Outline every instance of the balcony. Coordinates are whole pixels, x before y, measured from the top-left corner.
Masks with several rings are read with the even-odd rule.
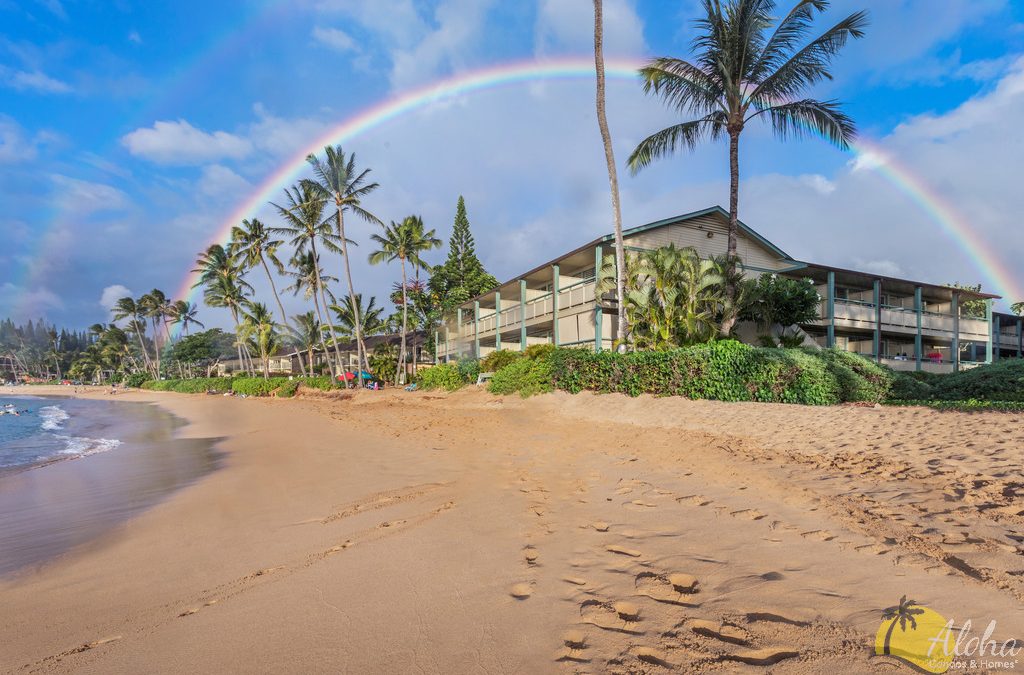
[[[554,314],[553,293],[547,292],[527,300],[523,305],[518,298],[510,300],[503,298],[502,302],[504,306],[500,313],[500,327],[502,332],[519,329],[524,319],[527,325],[553,320]],[[582,280],[560,289],[558,306],[560,314],[579,311],[582,307],[592,306],[595,295],[595,281]],[[462,339],[472,340],[476,337],[478,329],[480,337],[493,337],[496,331],[496,320],[499,315],[492,309],[481,308],[481,315],[476,327],[472,318],[464,321],[459,334]]]

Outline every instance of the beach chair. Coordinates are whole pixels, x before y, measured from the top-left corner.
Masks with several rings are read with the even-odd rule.
[[[493,378],[494,372],[480,372],[478,376],[476,384],[478,385],[482,385],[489,381]]]

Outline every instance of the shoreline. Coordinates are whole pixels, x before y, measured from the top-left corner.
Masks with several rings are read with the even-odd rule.
[[[999,620],[994,638],[1019,637],[1024,631],[1024,584],[1013,574],[1021,555],[1008,536],[1019,529],[1020,498],[999,496],[1021,468],[1022,415],[944,413],[919,409],[828,408],[559,394],[525,400],[468,392],[372,392],[282,400],[134,392],[116,398],[154,402],[189,421],[181,436],[219,438],[222,467],[140,514],[92,545],[15,581],[0,580],[7,615],[0,618],[0,638],[13,649],[0,658],[0,671],[161,672],[318,670],[464,672],[476,670],[570,672],[576,665],[601,670],[642,670],[656,658],[675,665],[735,668],[748,650],[776,649],[801,655],[779,658],[784,672],[892,668],[897,661],[869,654],[881,609],[906,593],[949,617]],[[676,573],[698,578],[699,594],[668,597],[657,581]],[[602,613],[618,601],[639,606],[636,626],[611,625]],[[736,627],[746,646],[707,636],[701,621]],[[586,633],[587,648],[569,651],[560,638],[570,629]],[[983,479],[989,483],[956,496],[959,486]]]

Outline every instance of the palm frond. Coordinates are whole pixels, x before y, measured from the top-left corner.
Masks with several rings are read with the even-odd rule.
[[[627,165],[634,175],[647,166],[654,160],[669,154],[682,147],[691,150],[704,138],[718,139],[724,131],[727,122],[725,114],[721,112],[715,112],[700,119],[675,125],[657,132],[642,141],[628,158]]]
[[[769,108],[761,112],[767,112],[770,117],[774,133],[782,139],[792,136],[800,138],[812,131],[845,151],[856,137],[856,126],[852,118],[843,112],[838,101],[818,101],[811,98]]]

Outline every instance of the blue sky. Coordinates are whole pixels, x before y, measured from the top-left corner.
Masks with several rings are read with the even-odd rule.
[[[156,286],[172,293],[220,222],[267,176],[324,131],[377,102],[436,79],[513,60],[591,54],[591,0],[500,2],[496,0],[294,0],[290,2],[142,2],[86,0],[0,0],[0,315],[32,316],[81,327],[107,318],[105,306],[124,289],[139,295]],[[1021,289],[1024,242],[1017,216],[1024,208],[1017,170],[1023,146],[1018,121],[1024,110],[1024,4],[1003,0],[835,0],[820,26],[859,8],[870,10],[872,22],[866,38],[849,46],[836,63],[835,79],[813,92],[820,98],[842,98],[863,134],[953,203],[980,238],[996,249]],[[465,194],[479,253],[491,271],[505,279],[610,229],[607,188],[589,81],[527,83],[464,96],[410,113],[347,143],[382,186],[366,205],[386,222],[416,212],[446,237],[458,195]],[[988,282],[983,270],[923,210],[877,173],[819,140],[781,144],[755,126],[744,135],[741,218],[795,257],[928,281]],[[623,175],[624,218],[630,226],[728,201],[725,147],[711,145],[660,163],[636,177]],[[606,0],[607,53],[635,59],[687,53],[697,1]],[[609,117],[620,161],[644,135],[676,120],[632,80],[609,83]],[[359,291],[385,296],[397,271],[365,265],[372,226],[357,225],[352,236],[363,244],[354,257]],[[226,323],[216,310],[202,310],[211,325]],[[302,310],[300,300],[288,299],[289,312]],[[269,209],[254,214],[273,222]]]

